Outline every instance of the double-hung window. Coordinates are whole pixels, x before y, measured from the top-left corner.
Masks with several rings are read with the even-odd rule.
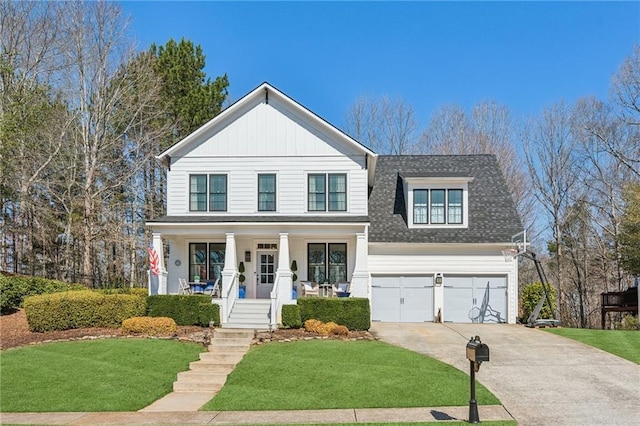
[[[207,175],[190,175],[190,211],[207,211]]]
[[[413,189],[413,225],[462,225],[464,221],[463,202],[463,189],[454,188],[456,189]]]
[[[347,175],[342,173],[330,174],[308,174],[308,211],[347,211]]]
[[[276,174],[258,174],[258,211],[276,211]]]
[[[414,213],[413,224],[428,224],[428,190],[420,189],[415,189],[414,192]]]
[[[227,211],[227,175],[209,175],[209,211]]]
[[[190,175],[189,190],[189,211],[227,211],[227,175],[223,174],[212,174],[210,175],[202,174]]]
[[[463,194],[461,189],[448,189],[448,203],[447,207],[448,213],[448,224],[463,224],[463,214],[462,207],[463,209],[462,198]]]

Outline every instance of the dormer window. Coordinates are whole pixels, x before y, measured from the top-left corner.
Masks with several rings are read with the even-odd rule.
[[[410,213],[408,226],[412,228],[462,227],[466,227],[468,214],[467,208],[468,192],[468,183],[474,179],[465,177],[447,178],[427,177],[429,178],[410,177],[404,179],[408,201],[407,206]]]

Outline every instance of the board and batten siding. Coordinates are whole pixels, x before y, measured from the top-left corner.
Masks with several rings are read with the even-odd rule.
[[[367,215],[367,175],[365,155],[334,139],[276,102],[267,103],[261,102],[245,111],[241,111],[209,133],[203,136],[202,141],[190,145],[171,159],[171,167],[168,173],[168,215],[213,214],[241,215],[262,214],[290,215],[311,214]],[[347,212],[307,212],[307,177],[308,173],[343,173],[347,175]],[[189,174],[227,174],[228,203],[227,212],[189,212]],[[277,175],[276,212],[257,212],[257,175],[262,173],[273,173]]]

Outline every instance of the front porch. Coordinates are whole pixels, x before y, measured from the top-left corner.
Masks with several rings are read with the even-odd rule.
[[[268,328],[276,328],[280,321],[282,304],[296,304],[293,292],[294,283],[305,280],[330,284],[347,281],[351,283],[350,289],[352,297],[369,297],[369,276],[367,264],[367,247],[366,224],[335,224],[329,229],[313,224],[290,226],[255,226],[258,224],[246,224],[242,227],[223,227],[235,232],[221,232],[221,226],[209,226],[199,229],[186,226],[178,227],[154,227],[153,241],[154,247],[166,249],[166,253],[158,253],[161,261],[157,294],[179,294],[179,278],[189,281],[214,282],[219,279],[221,283],[220,298],[214,298],[212,302],[220,305],[222,327],[228,327],[232,324],[234,308],[240,299],[262,301],[256,305],[268,305]]]

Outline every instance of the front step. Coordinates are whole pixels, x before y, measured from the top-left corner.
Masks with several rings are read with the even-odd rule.
[[[212,396],[220,390],[226,381],[227,377],[248,350],[255,334],[254,331],[227,329],[216,329],[207,352],[203,352],[199,356],[201,360],[189,363],[189,371],[179,373],[173,387],[173,392],[211,392]]]
[[[222,325],[223,328],[235,328],[261,330],[267,330],[271,328],[269,314],[271,308],[271,304],[270,300],[258,299],[237,299],[229,316],[228,322]]]

